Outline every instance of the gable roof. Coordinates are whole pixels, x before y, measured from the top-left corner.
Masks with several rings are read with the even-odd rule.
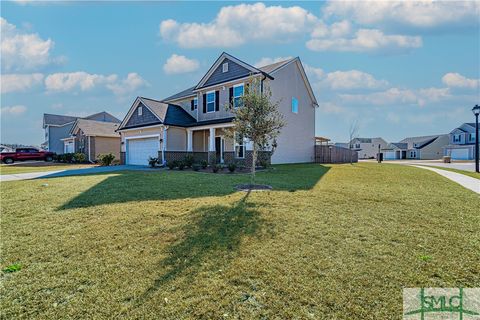
[[[87,136],[92,136],[113,137],[119,137],[119,134],[115,131],[119,128],[119,123],[101,121],[82,119],[77,119],[74,125],[70,131],[71,135],[75,133],[79,129]]]
[[[137,97],[135,101],[124,119],[118,129],[120,130],[129,128],[146,126],[145,125],[125,126],[128,120],[134,111],[140,103],[146,107],[154,114],[158,121],[147,124],[152,125],[161,124],[168,125],[185,127],[193,125],[198,122],[182,108],[178,105],[170,104],[156,100],[144,97]]]
[[[196,86],[194,86],[187,89],[161,100],[166,102],[169,101],[177,100],[179,99],[194,96],[197,94],[193,91],[195,87]]]
[[[440,135],[431,135],[427,136],[409,137],[408,137],[400,141],[400,143],[406,143],[408,149],[412,149],[414,148],[418,149],[422,148],[436,140]]]
[[[296,58],[292,58],[290,59],[289,59],[274,63],[259,67],[257,68],[260,70],[264,72],[269,73],[273,72],[277,69],[281,67],[294,60]]]
[[[94,120],[100,121],[104,121],[120,123],[121,121],[112,115],[107,112],[103,111],[98,113],[97,113],[84,117],[71,116],[63,115],[49,114],[45,113],[43,119],[43,128],[47,125],[54,126],[62,126],[75,121],[78,119],[92,119],[97,118]],[[97,120],[101,118],[103,120]]]
[[[247,74],[242,76],[246,76],[249,74],[262,74],[268,78],[273,79],[271,75],[233,56],[225,52],[223,52],[217,59],[202,78],[199,82],[194,88],[194,90],[198,90],[204,87],[206,87],[205,84],[211,76],[217,69],[224,60],[227,59],[242,67],[247,70]],[[224,79],[216,83],[210,83],[209,86],[213,85],[235,79]]]
[[[68,123],[74,122],[79,117],[72,116],[49,114],[45,113],[43,117],[43,126],[49,125],[58,126],[62,126]]]

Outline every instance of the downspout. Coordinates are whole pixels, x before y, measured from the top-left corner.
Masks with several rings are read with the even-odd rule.
[[[261,80],[261,93],[263,93],[264,89],[264,80],[268,77],[265,75],[263,75],[263,78]]]
[[[90,136],[88,136],[88,161],[92,163],[91,158],[91,145]]]

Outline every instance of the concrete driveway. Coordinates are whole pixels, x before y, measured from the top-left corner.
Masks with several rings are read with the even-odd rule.
[[[25,173],[5,175],[0,175],[0,182],[26,180],[42,178],[42,179],[47,178],[70,176],[89,174],[105,173],[112,172],[130,170],[139,170],[137,171],[152,170],[147,166],[138,166],[122,165],[113,166],[103,167],[102,166],[96,167],[79,169],[63,170],[53,171],[39,172]]]

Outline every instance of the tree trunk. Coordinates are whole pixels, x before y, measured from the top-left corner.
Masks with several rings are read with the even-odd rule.
[[[253,143],[252,163],[251,172],[251,182],[252,186],[255,185],[255,172],[256,168],[257,154],[257,148],[255,143]]]

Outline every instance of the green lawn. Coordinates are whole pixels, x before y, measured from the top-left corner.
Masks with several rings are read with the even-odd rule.
[[[480,179],[480,173],[463,170],[456,169],[452,168],[448,168],[437,166],[430,166],[430,165],[426,167],[433,167],[435,168],[444,170],[458,173],[462,174],[478,179]]]
[[[277,166],[275,170],[258,174],[258,181],[273,185],[274,191],[250,193],[234,192],[234,185],[249,181],[246,175],[219,175],[177,171],[130,172],[2,183],[1,269],[16,263],[22,266],[21,270],[2,274],[1,301],[1,318],[69,318],[98,319],[122,318],[177,319],[402,319],[402,287],[480,287],[480,220],[478,195],[430,171],[407,166],[362,163],[353,165],[299,165]]]
[[[0,164],[0,175],[15,174],[37,172],[49,171],[64,170],[84,168],[92,167],[92,165],[86,164],[67,164],[57,163],[40,162],[36,163],[20,163],[12,165]]]

